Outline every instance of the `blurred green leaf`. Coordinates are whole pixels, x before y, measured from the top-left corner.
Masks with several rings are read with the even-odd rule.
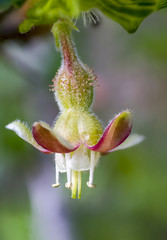
[[[78,17],[82,11],[88,11],[94,8],[98,8],[106,15],[119,23],[130,33],[135,32],[141,23],[144,19],[146,17],[153,12],[165,7],[167,7],[167,0],[97,0],[52,0],[42,0],[37,2],[34,1],[33,7],[28,11],[27,18],[20,26],[20,32],[22,33],[26,32],[30,30],[32,26],[36,25],[45,24],[52,24],[58,20],[56,19],[65,18],[70,18],[70,19]]]
[[[1,0],[0,3],[0,13],[6,10],[13,5],[14,0]]]
[[[97,0],[99,1],[91,0],[93,1],[87,0],[80,0],[81,4],[81,7],[86,10],[88,10],[95,7],[99,9],[106,15],[122,25],[129,33],[134,33],[144,19],[146,17],[153,12],[163,8],[167,6],[167,0]]]
[[[130,33],[134,33],[138,28],[142,21],[149,15],[153,12],[163,8],[167,7],[167,0],[32,0],[31,4],[32,4],[31,8],[27,11],[27,19],[21,24],[19,29],[21,33],[28,32],[33,26],[37,26],[43,24],[51,24],[55,23],[59,19],[64,18],[68,18],[72,19],[74,18],[78,18],[81,12],[85,11],[89,11],[94,8],[96,8],[103,12],[106,15],[120,24]],[[0,5],[0,12],[5,10],[14,5],[18,7],[22,5],[25,0],[1,0]]]
[[[20,201],[20,205],[18,207],[18,204],[13,201],[9,202],[8,200],[7,203],[8,204],[5,204],[1,202],[1,208],[0,206],[1,213],[0,220],[1,224],[0,229],[0,239],[11,240],[17,239],[18,240],[22,240],[22,239],[26,240],[30,239],[30,233],[29,229],[30,221],[30,214],[27,205],[23,205]],[[10,202],[10,206],[9,204]]]
[[[27,19],[20,25],[19,29],[21,33],[24,33],[28,31],[35,25],[48,24],[52,24],[58,20],[59,19],[64,18],[68,18],[72,19],[73,17],[76,18],[79,16],[80,12],[79,5],[79,1],[77,0],[42,0],[37,3],[34,0],[34,4],[33,7],[28,10],[27,15]]]
[[[19,7],[20,6],[24,3],[25,0],[0,0],[0,13],[7,10],[9,8],[13,6],[14,5]]]
[[[20,24],[19,29],[20,33],[25,33],[29,31],[34,25],[35,24],[33,20],[29,19],[27,19],[22,23]]]

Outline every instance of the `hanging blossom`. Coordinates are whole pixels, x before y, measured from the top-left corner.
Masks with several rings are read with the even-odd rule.
[[[143,136],[136,134],[130,135],[132,127],[132,112],[128,109],[123,111],[114,117],[104,131],[101,123],[91,109],[94,88],[97,83],[97,79],[92,70],[82,63],[78,57],[71,38],[71,31],[72,27],[68,21],[59,21],[53,25],[52,31],[56,41],[56,43],[62,54],[62,63],[58,72],[53,80],[52,90],[54,94],[61,112],[52,128],[43,121],[33,123],[32,133],[27,126],[27,125],[17,120],[7,125],[6,127],[11,130],[15,131],[17,135],[34,146],[36,148],[46,154],[55,153],[55,183],[51,186],[56,187],[60,186],[59,179],[59,172],[67,172],[67,183],[64,185],[68,188],[71,188],[72,198],[76,198],[78,191],[78,198],[81,198],[81,175],[82,171],[89,171],[89,179],[87,183],[88,187],[93,188],[94,186],[93,180],[95,167],[98,163],[100,155],[127,148],[139,143],[143,140]]]

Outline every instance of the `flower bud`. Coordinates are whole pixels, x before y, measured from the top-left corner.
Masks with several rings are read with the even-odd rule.
[[[61,109],[68,109],[72,108],[82,110],[89,109],[92,103],[93,99],[93,89],[97,79],[93,72],[89,67],[82,63],[78,57],[72,41],[70,36],[72,28],[71,24],[67,21],[59,21],[53,25],[52,31],[54,35],[57,42],[57,46],[60,47],[62,55],[62,64],[58,72],[53,80],[53,91],[55,91],[55,95]]]

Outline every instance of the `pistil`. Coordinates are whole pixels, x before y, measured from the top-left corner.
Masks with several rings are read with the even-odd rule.
[[[72,187],[71,192],[71,196],[74,200],[76,197],[77,191],[78,189],[78,199],[82,198],[81,197],[81,171],[78,171],[72,170]]]

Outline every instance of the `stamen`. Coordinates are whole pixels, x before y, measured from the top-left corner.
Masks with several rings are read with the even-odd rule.
[[[87,186],[91,188],[94,188],[95,186],[93,183],[94,172],[95,162],[95,156],[96,152],[92,151],[91,150],[90,164],[90,170],[89,181],[87,182]]]
[[[56,158],[55,160],[55,184],[52,184],[52,188],[53,186],[54,188],[60,186],[59,179],[59,171],[58,167],[56,163]]]
[[[72,153],[66,153],[65,156],[66,163],[67,177],[67,183],[65,185],[66,188],[71,188],[72,187],[71,176],[70,161],[71,157],[70,159],[70,154]]]

